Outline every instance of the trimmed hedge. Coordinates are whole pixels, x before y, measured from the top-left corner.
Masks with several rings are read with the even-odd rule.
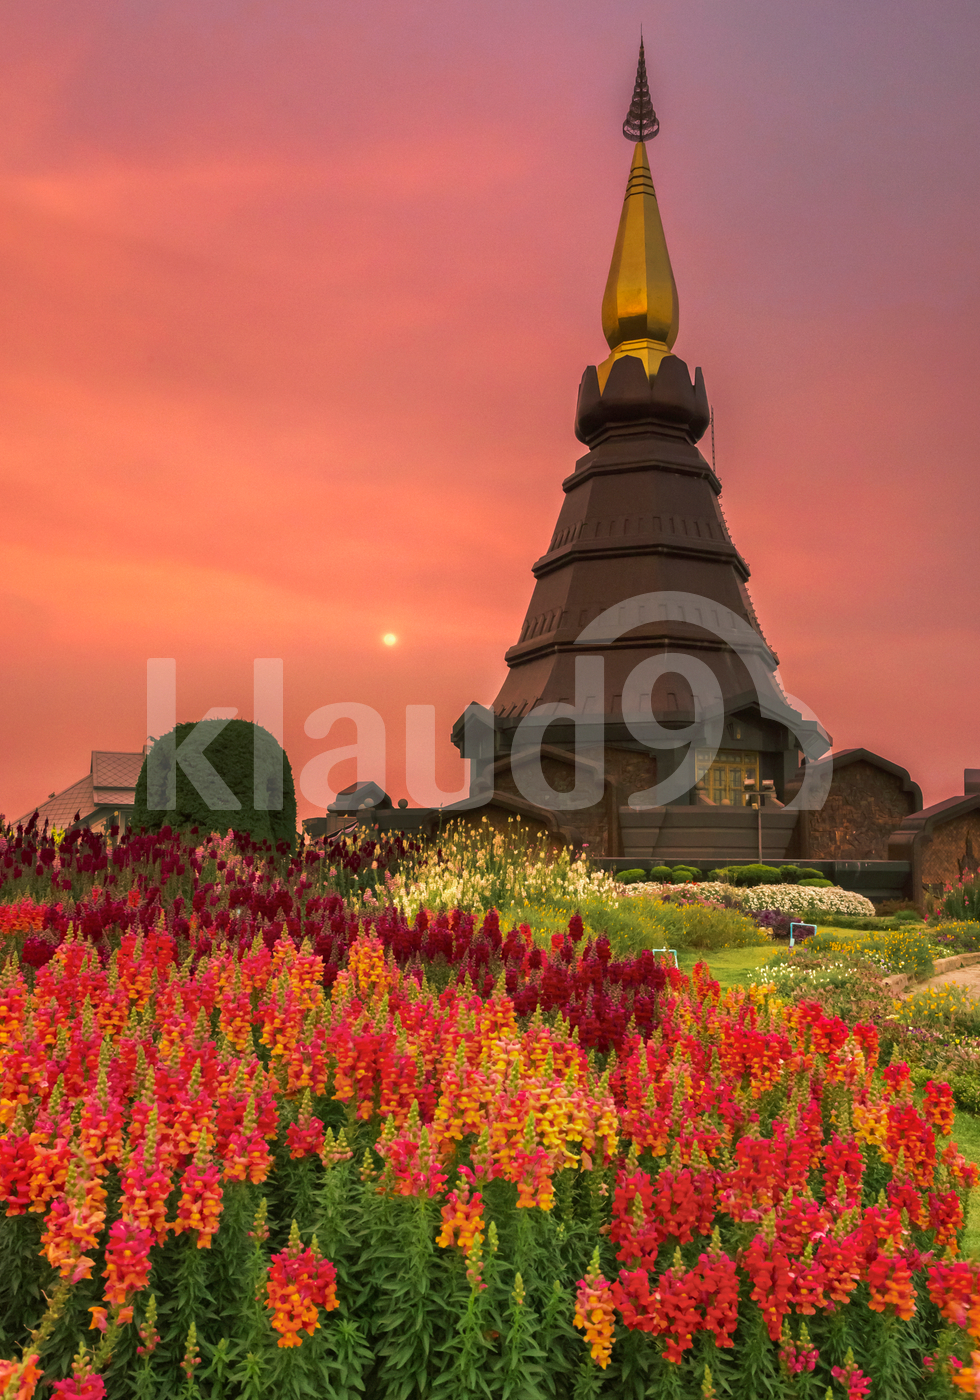
[[[648,881],[649,877],[646,871],[640,867],[619,872],[615,877],[618,882],[622,884],[628,884]]]
[[[156,741],[155,746],[166,745],[176,757],[176,799],[173,806],[160,806],[166,799],[165,790],[153,793],[153,806],[148,805],[148,754],[137,781],[132,827],[156,832],[167,826],[175,830],[196,827],[203,833],[246,832],[255,840],[295,844],[297,808],[294,783],[289,760],[273,735],[250,721],[217,719],[182,723]],[[196,729],[205,742],[193,745],[235,797],[239,805],[230,809],[209,803],[187,775],[180,763],[181,746]],[[282,782],[281,805],[270,810],[255,807],[254,760],[257,745],[263,766],[271,776],[266,779],[267,800],[276,802],[275,783],[281,762]],[[175,760],[172,755],[167,769],[172,772]]]
[[[818,880],[829,886],[834,882],[824,879],[820,871],[812,868],[801,867],[791,864],[778,867],[757,863],[735,864],[713,870],[708,875],[709,880],[725,883],[738,887],[749,887],[765,884],[809,884]]]

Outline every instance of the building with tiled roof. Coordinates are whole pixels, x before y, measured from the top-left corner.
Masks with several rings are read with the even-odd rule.
[[[61,792],[49,795],[48,799],[18,819],[16,824],[27,824],[36,810],[38,826],[48,824],[50,828],[65,829],[77,822],[100,830],[117,823],[124,828],[133,809],[136,785],[144,758],[144,752],[92,751],[89,774]]]

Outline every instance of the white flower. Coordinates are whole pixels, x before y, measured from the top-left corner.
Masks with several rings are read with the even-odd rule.
[[[802,913],[811,908],[823,913],[862,916],[873,916],[875,912],[873,902],[860,894],[837,887],[808,887],[788,885],[761,885],[746,889],[736,889],[732,893],[740,908],[748,912],[766,909],[776,909],[789,914]]]
[[[729,899],[745,912],[773,909],[793,915],[812,909],[825,913],[862,916],[873,916],[875,912],[873,903],[860,894],[837,887],[810,887],[786,884],[774,885],[761,885],[745,888],[709,881],[683,885],[676,885],[647,882],[620,887],[620,892],[629,896],[643,895],[661,898],[672,892],[695,895],[700,899],[716,900]]]

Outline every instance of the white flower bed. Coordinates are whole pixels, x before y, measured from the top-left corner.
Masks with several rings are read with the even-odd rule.
[[[678,892],[701,899],[716,900],[731,899],[742,911],[751,912],[772,909],[795,915],[813,909],[823,913],[865,917],[875,915],[874,903],[860,894],[837,887],[814,887],[786,884],[737,887],[717,882],[707,882],[679,885],[642,882],[623,887],[628,894],[662,898]]]
[[[733,891],[740,908],[748,912],[766,909],[777,909],[790,914],[801,913],[809,907],[824,913],[863,916],[874,916],[875,910],[873,902],[856,892],[836,887],[804,887],[786,884],[774,885],[762,885]]]

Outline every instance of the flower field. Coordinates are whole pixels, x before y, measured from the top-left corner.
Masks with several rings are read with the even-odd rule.
[[[413,918],[420,908],[435,910],[462,909],[485,912],[491,908],[504,911],[526,905],[571,904],[573,908],[591,899],[615,900],[619,891],[611,875],[591,869],[582,857],[574,858],[566,846],[554,851],[544,841],[530,837],[517,822],[511,821],[506,833],[490,831],[486,826],[449,828],[440,839],[441,860],[403,869],[385,880],[387,899]]]
[[[826,1015],[814,1001],[789,1005],[765,989],[721,991],[701,964],[689,978],[647,952],[618,957],[607,939],[588,939],[576,917],[544,943],[487,915],[364,906],[359,880],[366,865],[377,902],[394,849],[272,851],[208,838],[196,846],[165,834],[113,843],[72,831],[60,843],[24,835],[5,842],[0,912],[0,1199],[0,1396],[237,1398],[327,1396],[334,1400],[470,1395],[515,1400],[609,1397],[942,1397],[980,1389],[980,1264],[958,1257],[965,1194],[978,1176],[950,1139],[950,1088],[930,1081],[919,1096],[904,1063],[879,1066],[877,1029]]]

